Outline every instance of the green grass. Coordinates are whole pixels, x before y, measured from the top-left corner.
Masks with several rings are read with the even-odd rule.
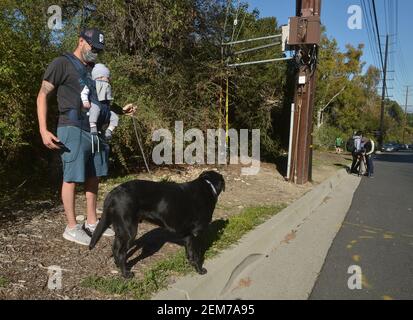
[[[145,270],[142,279],[136,279],[128,280],[118,277],[102,277],[92,276],[88,277],[81,282],[81,286],[94,289],[105,293],[123,295],[131,295],[136,299],[149,299],[153,294],[162,289],[167,287],[168,279],[171,275],[177,275],[182,276],[194,271],[193,267],[189,265],[186,258],[184,249],[180,249],[179,251],[157,262]],[[223,250],[237,243],[244,235],[276,214],[286,207],[285,203],[280,205],[268,207],[252,207],[244,209],[240,214],[229,218],[228,220],[216,220],[210,226],[203,239],[203,244],[207,250],[205,256],[206,259],[214,257]]]
[[[313,159],[312,161],[312,165],[315,167],[317,167],[325,164],[326,163],[318,159]]]
[[[245,209],[238,215],[233,216],[229,218],[228,223],[224,228],[220,230],[220,237],[218,241],[215,241],[206,253],[206,258],[210,258],[232,245],[238,243],[241,237],[279,212],[286,207],[285,203],[280,205],[271,207],[250,207]]]
[[[1,276],[0,277],[0,288],[2,287],[6,287],[8,285],[9,281],[5,278]]]

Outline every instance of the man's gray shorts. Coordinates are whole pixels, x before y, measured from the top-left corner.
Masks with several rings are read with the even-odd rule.
[[[61,155],[63,166],[63,180],[66,182],[74,182],[83,183],[87,178],[107,176],[108,172],[108,165],[109,147],[101,138],[99,141],[99,153],[98,148],[97,137],[94,137],[94,155],[92,152],[92,139],[90,133],[73,126],[57,127],[57,138],[65,145],[61,150]]]

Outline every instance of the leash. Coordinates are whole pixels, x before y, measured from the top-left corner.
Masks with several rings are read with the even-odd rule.
[[[151,174],[151,172],[147,163],[147,161],[144,152],[141,142],[140,138],[139,137],[136,125],[135,117],[133,116],[131,116],[132,118],[134,129],[134,130],[136,137],[139,146],[143,157],[146,168],[149,174]]]

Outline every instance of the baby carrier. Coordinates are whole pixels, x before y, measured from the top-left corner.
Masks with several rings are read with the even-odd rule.
[[[75,68],[79,75],[79,82],[82,88],[86,85],[90,91],[90,102],[95,104],[99,106],[100,110],[100,114],[98,119],[97,124],[98,131],[101,131],[103,126],[109,124],[110,120],[110,107],[108,103],[102,102],[98,100],[96,88],[96,82],[91,78],[90,74],[85,66],[71,53],[66,53],[62,55],[67,58]],[[71,120],[77,126],[83,130],[89,131],[90,129],[89,118],[87,112],[81,107],[78,109],[72,109],[61,115]],[[80,100],[80,94],[79,97]]]

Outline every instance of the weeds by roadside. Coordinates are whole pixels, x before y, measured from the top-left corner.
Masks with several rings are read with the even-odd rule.
[[[8,285],[9,281],[5,278],[1,276],[0,277],[0,288],[5,287]]]

